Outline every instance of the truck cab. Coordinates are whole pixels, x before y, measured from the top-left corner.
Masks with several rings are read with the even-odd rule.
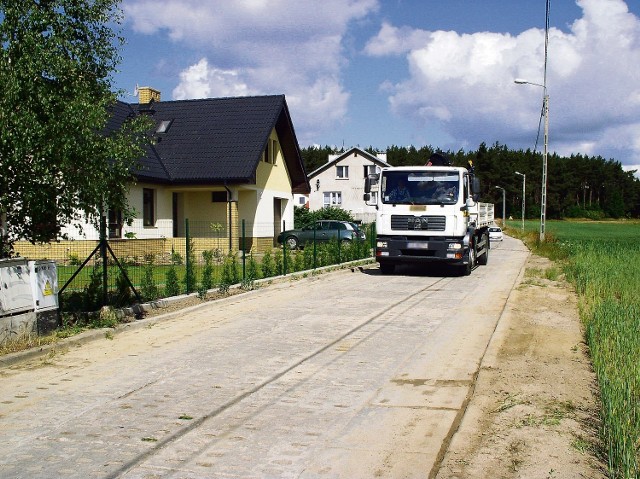
[[[392,273],[398,264],[423,264],[442,262],[460,265],[461,270],[468,275],[475,264],[486,264],[489,246],[488,227],[493,221],[493,205],[478,202],[479,181],[467,168],[448,166],[384,167],[379,174],[369,175],[365,183],[365,201],[376,206],[376,229],[377,233],[376,258],[384,275]]]

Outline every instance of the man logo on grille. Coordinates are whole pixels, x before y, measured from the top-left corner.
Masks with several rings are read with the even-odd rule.
[[[428,229],[428,218],[426,217],[412,217],[414,218],[409,218],[408,224],[409,228],[413,228],[415,230]]]

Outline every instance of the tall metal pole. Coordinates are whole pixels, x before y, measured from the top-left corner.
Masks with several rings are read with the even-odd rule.
[[[543,109],[545,119],[544,134],[543,166],[542,183],[542,194],[541,215],[539,239],[541,243],[545,240],[546,207],[547,187],[547,167],[548,145],[549,111],[549,97],[547,91],[547,71],[548,59],[550,7],[550,0],[546,0],[545,17],[545,35],[544,58],[543,94],[544,92]]]
[[[546,206],[547,200],[547,170],[548,148],[549,109],[549,97],[546,91],[546,86],[544,86],[545,91],[543,104],[544,118],[544,138],[543,161],[542,181],[541,206],[541,215],[539,239],[540,243],[545,241]]]
[[[547,170],[548,148],[549,108],[549,97],[547,91],[547,71],[548,55],[549,33],[549,22],[550,0],[546,0],[545,42],[544,49],[544,76],[542,84],[532,82],[522,79],[515,79],[514,82],[518,84],[528,84],[538,86],[543,88],[543,96],[544,133],[543,168],[542,174],[541,197],[541,211],[540,224],[539,241],[543,242],[545,239],[547,191]]]

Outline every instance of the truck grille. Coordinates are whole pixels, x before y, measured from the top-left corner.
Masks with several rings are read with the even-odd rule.
[[[391,230],[406,230],[433,231],[444,231],[446,226],[446,216],[429,216],[399,215],[391,215]]]

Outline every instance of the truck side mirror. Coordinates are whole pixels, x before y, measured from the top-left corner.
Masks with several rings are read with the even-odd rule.
[[[474,176],[472,177],[471,186],[471,197],[472,195],[474,201],[478,202],[480,195],[480,179]]]
[[[365,202],[369,202],[371,198],[371,197],[370,193],[364,193],[363,198],[363,199]]]
[[[480,193],[480,179],[474,176],[472,179],[472,187],[471,185],[473,195],[479,195]]]
[[[372,191],[373,187],[378,185],[379,179],[379,175],[377,174],[369,174],[365,179],[365,185],[364,189],[365,193],[369,193]]]

